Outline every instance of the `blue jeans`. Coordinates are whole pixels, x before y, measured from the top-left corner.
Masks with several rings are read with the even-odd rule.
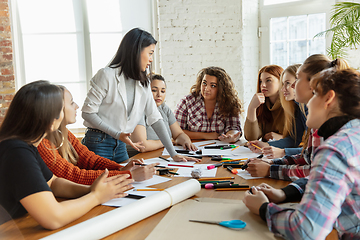
[[[126,144],[123,142],[114,138],[111,136],[101,131],[97,130],[93,130],[87,129],[85,136],[82,140],[82,144],[89,148],[88,149],[96,154],[108,159],[112,160],[118,163],[120,163],[128,159],[128,154],[126,148]]]

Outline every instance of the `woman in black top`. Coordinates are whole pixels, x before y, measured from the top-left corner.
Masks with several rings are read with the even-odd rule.
[[[102,175],[90,186],[77,184],[61,178],[57,178],[47,167],[41,158],[36,148],[48,133],[57,129],[63,118],[63,98],[61,89],[45,81],[35,81],[24,86],[16,93],[0,128],[0,203],[12,218],[21,216],[28,212],[43,227],[49,229],[56,229],[79,218],[92,208],[113,198],[126,196],[125,191],[131,188],[131,181],[128,174],[107,178],[108,170]],[[73,200],[58,202],[54,197],[73,198]],[[53,146],[54,150],[60,146]]]

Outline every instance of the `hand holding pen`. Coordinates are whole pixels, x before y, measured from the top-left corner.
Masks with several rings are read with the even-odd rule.
[[[155,163],[144,165],[146,164],[140,164],[140,166],[138,163],[135,165],[139,165],[139,167],[136,168],[130,171],[132,175],[132,178],[136,181],[143,181],[152,178],[155,173],[156,175],[156,166],[160,164],[161,163]]]
[[[252,152],[257,153],[262,153],[262,148],[266,146],[269,146],[268,143],[261,142],[261,141],[256,140],[254,141],[250,141],[246,143],[246,147],[247,145],[248,147]]]

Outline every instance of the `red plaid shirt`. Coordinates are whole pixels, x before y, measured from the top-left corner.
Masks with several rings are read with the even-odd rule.
[[[225,117],[221,116],[217,102],[213,114],[210,120],[207,115],[204,102],[201,96],[195,97],[191,94],[184,97],[177,106],[175,113],[175,116],[180,126],[183,130],[187,130],[195,132],[216,132],[219,134],[226,133],[231,130],[236,130],[241,132],[240,116],[230,117]]]

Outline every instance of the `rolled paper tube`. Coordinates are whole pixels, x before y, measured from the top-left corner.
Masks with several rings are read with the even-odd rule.
[[[44,238],[45,240],[82,239],[100,239],[105,237],[131,225],[184,200],[196,194],[201,189],[198,181],[194,179],[189,180],[142,199],[138,200],[131,204],[113,210],[63,230]]]

